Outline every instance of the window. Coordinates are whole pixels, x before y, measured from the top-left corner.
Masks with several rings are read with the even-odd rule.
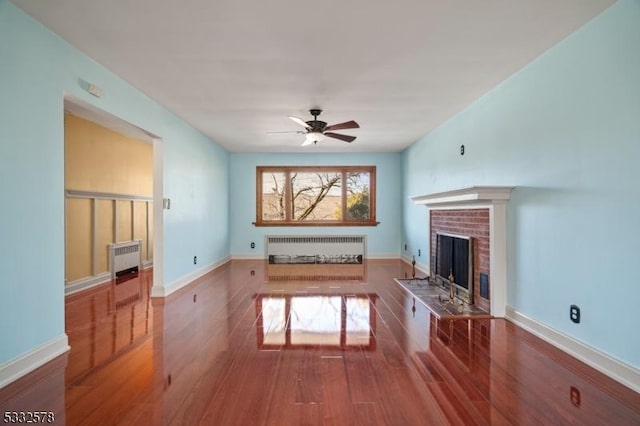
[[[375,166],[361,167],[259,167],[256,171],[256,202],[257,208],[255,225],[260,226],[373,226],[377,225],[375,213]]]

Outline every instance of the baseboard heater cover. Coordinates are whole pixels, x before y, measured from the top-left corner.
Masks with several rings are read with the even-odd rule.
[[[141,252],[142,244],[142,240],[135,240],[126,242],[111,244],[109,246],[110,260],[111,278],[114,279],[128,275],[138,273],[142,268]]]
[[[365,256],[366,240],[364,235],[357,235],[353,236],[266,236],[266,253],[269,264],[362,264]]]
[[[269,275],[268,278],[269,281],[276,281],[280,282],[285,281],[353,281],[364,281],[364,274],[354,275],[341,275],[335,274],[337,275]]]
[[[300,255],[269,255],[268,260],[269,264],[363,264],[363,255],[335,255],[331,256],[319,255],[314,256]]]

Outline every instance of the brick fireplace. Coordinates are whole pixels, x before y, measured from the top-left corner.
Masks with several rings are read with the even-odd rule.
[[[513,187],[477,186],[457,190],[410,197],[417,204],[426,206],[429,212],[430,250],[429,268],[433,273],[433,262],[436,248],[435,239],[438,232],[470,237],[473,244],[473,263],[474,303],[480,308],[487,311],[495,317],[504,317],[507,303],[507,256],[506,243],[507,239],[506,208]],[[482,286],[486,284],[485,294],[481,296]],[[486,276],[486,280],[481,280],[481,274]]]
[[[473,269],[471,273],[473,281],[473,294],[474,304],[482,310],[490,312],[490,292],[481,294],[481,280],[480,275],[484,274],[490,281],[490,250],[489,227],[489,208],[477,209],[435,210],[430,210],[430,229],[431,233],[430,244],[430,271],[431,277],[435,275],[434,263],[437,255],[436,250],[437,246],[436,239],[438,233],[443,233],[461,236],[470,237],[473,257]]]

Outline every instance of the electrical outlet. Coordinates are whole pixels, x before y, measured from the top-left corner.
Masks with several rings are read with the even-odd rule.
[[[418,249],[418,257],[421,257],[421,249]]]
[[[197,263],[197,256],[194,256],[193,259],[193,264],[196,265]]]
[[[250,247],[252,248],[250,249],[255,249],[255,242],[251,242]]]
[[[408,245],[406,244],[404,244],[404,251],[407,251],[408,247]]]
[[[580,308],[576,305],[571,305],[570,308],[570,319],[575,323],[580,323]]]

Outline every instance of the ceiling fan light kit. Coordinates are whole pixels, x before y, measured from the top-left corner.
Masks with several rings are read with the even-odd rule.
[[[353,120],[328,126],[326,122],[318,120],[318,116],[322,113],[322,109],[312,109],[308,112],[314,117],[313,120],[305,121],[297,117],[289,116],[289,118],[297,124],[303,127],[306,131],[300,132],[305,134],[305,139],[301,146],[313,145],[327,137],[338,139],[348,143],[353,142],[357,137],[331,132],[334,130],[353,129],[361,127]],[[292,133],[300,133],[298,130]]]
[[[323,133],[317,132],[311,132],[306,134],[305,140],[302,145],[303,146],[312,145],[310,144],[315,144],[320,141],[324,139],[325,135]]]

